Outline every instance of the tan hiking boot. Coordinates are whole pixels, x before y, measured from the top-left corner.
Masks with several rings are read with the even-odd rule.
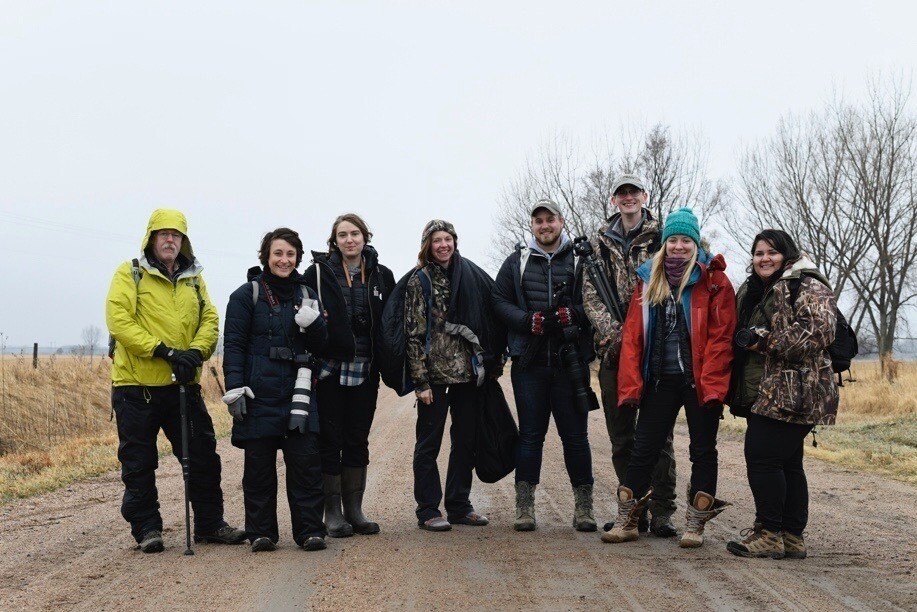
[[[783,537],[782,539],[785,552],[785,558],[796,559],[804,559],[807,555],[807,549],[804,540],[802,536],[797,536],[788,532],[783,532]]]
[[[780,559],[785,556],[783,533],[766,530],[759,522],[751,528],[743,530],[739,535],[745,538],[741,540],[734,540],[727,543],[727,550],[733,554],[738,556],[752,558],[767,558]]]
[[[705,524],[731,504],[722,500],[717,499],[703,491],[697,491],[693,503],[687,507],[686,518],[686,529],[679,543],[681,548],[695,548],[703,545]]]
[[[520,481],[516,483],[516,518],[513,524],[513,528],[517,531],[535,531],[536,525],[534,507],[535,490],[536,486],[524,481]]]
[[[597,526],[593,512],[593,485],[581,485],[574,488],[575,506],[573,523],[573,527],[578,531],[585,532],[593,532],[597,530]]]
[[[618,506],[617,518],[612,529],[602,534],[601,540],[606,543],[618,543],[637,540],[639,536],[638,527],[639,518],[651,495],[652,488],[639,500],[635,499],[631,489],[620,485],[617,492]]]

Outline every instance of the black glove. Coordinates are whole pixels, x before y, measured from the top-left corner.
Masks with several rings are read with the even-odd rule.
[[[163,343],[161,343],[154,349],[153,356],[155,357],[163,359],[172,364],[174,364],[180,351],[167,346]]]
[[[300,433],[304,434],[306,431],[308,414],[305,410],[297,409],[293,409],[290,413],[288,425],[288,430],[293,431],[298,429]]]

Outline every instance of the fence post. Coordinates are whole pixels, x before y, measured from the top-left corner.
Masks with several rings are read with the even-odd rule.
[[[37,343],[33,343],[33,369],[37,369],[38,367],[38,343],[36,342]]]

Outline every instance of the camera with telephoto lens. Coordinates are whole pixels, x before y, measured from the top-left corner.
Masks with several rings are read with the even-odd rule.
[[[575,408],[582,413],[586,413],[599,407],[598,400],[590,385],[590,373],[587,366],[583,361],[576,346],[579,335],[579,329],[576,323],[562,327],[561,333],[561,345],[557,354],[562,368],[569,376],[573,393]],[[559,298],[566,283],[562,283],[556,287],[554,294],[554,303],[561,303]]]
[[[765,328],[755,327],[750,328],[745,328],[738,330],[735,334],[734,342],[736,347],[744,349],[754,345],[761,340],[763,332],[767,332]]]
[[[286,361],[294,363],[299,366],[314,369],[316,364],[316,359],[310,352],[306,351],[299,353],[295,353],[290,347],[274,346],[269,349],[269,357],[271,360]]]

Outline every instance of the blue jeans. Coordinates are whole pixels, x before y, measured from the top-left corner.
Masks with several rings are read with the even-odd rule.
[[[559,367],[531,365],[524,371],[514,359],[511,375],[519,423],[519,443],[517,448],[515,480],[539,484],[544,441],[552,413],[562,442],[565,465],[573,487],[593,483],[591,452],[587,434],[587,414],[576,411],[570,377]]]

